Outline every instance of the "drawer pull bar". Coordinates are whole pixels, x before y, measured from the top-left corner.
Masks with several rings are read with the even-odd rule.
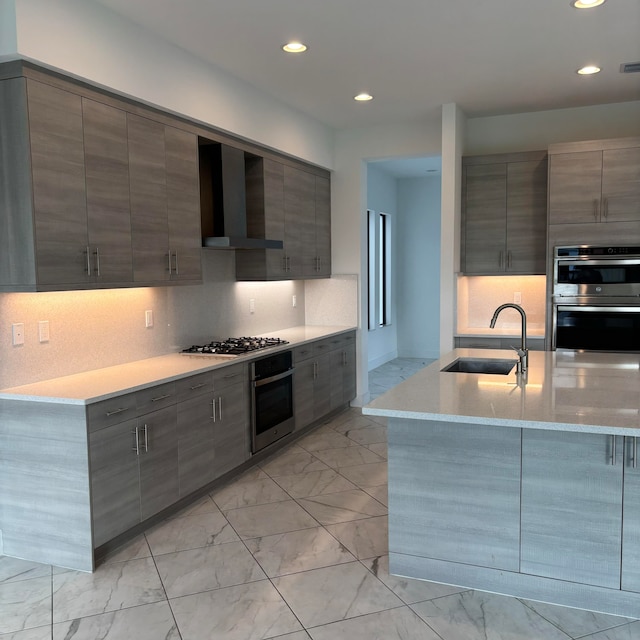
[[[126,407],[122,407],[111,411],[106,412],[105,415],[106,417],[110,417],[118,414],[128,410],[130,408]]]
[[[201,383],[190,387],[190,390],[195,390],[203,387],[207,385],[205,383]]]
[[[235,373],[233,374],[228,374],[223,377],[226,379],[230,379],[236,377],[241,374]]]
[[[171,394],[165,394],[151,399],[151,402],[155,402],[166,399],[171,397]]]

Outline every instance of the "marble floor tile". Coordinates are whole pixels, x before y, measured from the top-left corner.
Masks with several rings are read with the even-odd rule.
[[[387,515],[387,508],[361,489],[355,489],[349,491],[334,493],[299,499],[298,503],[323,525],[333,524],[361,519],[376,516]]]
[[[157,525],[145,533],[148,542],[153,555],[162,554],[236,541],[238,537],[222,513],[215,512],[167,520]]]
[[[386,484],[370,487],[368,487],[362,489],[385,506],[388,507],[388,488]]]
[[[122,640],[126,639],[145,640],[181,640],[169,604],[165,601],[72,620],[59,623],[53,625],[53,640]]]
[[[362,445],[368,445],[376,443],[387,443],[387,427],[375,424],[377,425],[366,428],[351,429],[343,433],[347,439],[352,440]]]
[[[306,629],[312,627],[353,617],[397,607],[403,604],[397,597],[359,563],[353,562],[303,572],[271,579],[273,583]]]
[[[206,495],[172,515],[168,518],[170,519],[202,514],[207,513],[214,513],[220,510],[218,508],[209,495]]]
[[[168,597],[173,598],[205,591],[252,582],[265,579],[266,575],[241,541],[156,556],[155,560],[158,571]]]
[[[105,565],[98,568],[95,573],[68,572],[53,576],[53,623],[62,622],[94,615],[166,600],[166,596],[152,557]]]
[[[356,489],[357,487],[334,469],[326,469],[319,471],[314,471],[301,474],[282,476],[278,476],[275,480],[292,498],[299,498]]]
[[[590,635],[582,636],[581,635],[580,640],[638,640],[640,637],[640,622],[635,622],[617,627]]]
[[[346,436],[331,429],[324,429],[321,431],[314,431],[297,442],[297,445],[309,452],[313,452],[326,449],[330,449],[353,446],[357,443],[352,439],[347,438]]]
[[[6,634],[51,624],[52,616],[52,598],[51,575],[24,580],[8,581],[0,584],[0,634]]]
[[[318,523],[301,507],[293,500],[254,506],[235,509],[224,513],[239,536],[244,539],[259,537],[309,528],[316,527]]]
[[[103,558],[101,564],[108,564],[116,562],[122,562],[130,560],[148,557],[152,556],[146,537],[141,534],[113,551]]]
[[[170,603],[183,640],[261,640],[302,630],[300,624],[278,592],[269,581],[265,580],[240,586],[229,587],[174,599]]]
[[[268,478],[269,476],[258,466],[254,466],[232,480],[232,482],[244,482],[257,480],[263,478]]]
[[[339,426],[352,419],[360,417],[362,415],[361,408],[357,407],[349,407],[348,409],[334,416],[328,421],[327,420],[326,426],[334,429]]]
[[[273,638],[269,640],[310,640],[309,634],[305,631],[300,631],[289,634],[282,635],[275,637],[271,637]]]
[[[344,434],[352,430],[366,428],[373,428],[381,426],[368,416],[363,415],[361,414],[354,416],[347,420],[332,427],[338,432]]]
[[[271,503],[290,499],[289,495],[269,477],[265,477],[256,480],[240,482],[235,482],[211,494],[214,501],[222,511],[248,506]]]
[[[7,634],[0,634],[0,640],[51,640],[52,636],[52,628],[50,623],[48,626],[34,628]]]
[[[370,570],[379,579],[400,598],[407,604],[413,604],[419,602],[433,599],[465,591],[465,589],[429,582],[394,576],[389,574],[389,564],[388,555],[362,560],[362,564]]]
[[[352,553],[359,559],[363,559],[388,554],[388,520],[386,516],[377,517],[332,525],[325,527],[333,535]]]
[[[313,628],[309,630],[312,640],[336,640],[340,639],[357,640],[442,640],[423,620],[407,607],[400,607],[394,609],[369,614]]]
[[[386,441],[379,443],[374,443],[366,445],[369,449],[378,455],[386,461],[388,457],[388,449]]]
[[[262,470],[266,472],[269,476],[274,478],[279,476],[296,474],[327,469],[329,468],[326,464],[310,453],[298,447],[288,450],[280,455],[261,464]]]
[[[344,467],[348,467],[378,462],[382,462],[382,459],[369,449],[359,445],[354,445],[356,446],[322,450],[314,452],[314,455],[331,468],[340,469]]]
[[[627,624],[634,621],[628,618],[564,607],[556,605],[526,600],[521,600],[524,604],[565,632],[573,638],[577,638],[599,631],[610,629]]]
[[[322,527],[321,527],[246,540],[246,545],[268,576],[273,577],[354,561],[354,556]]]
[[[51,576],[52,572],[52,567],[48,565],[37,563],[0,555],[0,584],[8,582],[25,580],[27,579]]]
[[[361,488],[386,485],[388,476],[387,471],[387,461],[377,462],[341,468],[339,473]]]
[[[515,598],[475,591],[465,592],[411,605],[412,609],[433,629],[443,638],[448,640],[569,640],[570,636],[563,632]]]

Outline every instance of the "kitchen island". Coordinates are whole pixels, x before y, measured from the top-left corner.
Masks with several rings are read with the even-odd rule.
[[[640,618],[640,468],[637,439],[640,435],[640,355],[562,352],[529,352],[529,372],[517,375],[515,365],[507,375],[440,371],[458,358],[492,358],[516,361],[512,351],[456,349],[363,408],[363,413],[388,417],[390,571],[394,574],[603,612]]]

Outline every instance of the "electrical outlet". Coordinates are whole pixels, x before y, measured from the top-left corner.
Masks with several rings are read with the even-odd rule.
[[[24,345],[25,339],[24,327],[24,323],[12,323],[12,342],[13,346],[17,346]]]
[[[41,343],[48,342],[50,338],[49,321],[45,320],[38,322],[38,326],[39,342]]]
[[[292,296],[292,307],[295,308],[297,307],[297,297],[294,293]]]
[[[145,313],[145,327],[147,328],[151,328],[154,326],[153,311],[154,310],[146,310]]]
[[[521,304],[522,300],[522,297],[521,292],[514,292],[514,297],[513,302],[516,304]]]
[[[249,301],[249,311],[251,314],[255,313],[255,299],[253,298],[252,297]]]

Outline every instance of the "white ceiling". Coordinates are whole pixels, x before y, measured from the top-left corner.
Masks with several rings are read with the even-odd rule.
[[[337,129],[436,117],[442,104],[456,102],[468,116],[493,115],[635,100],[640,99],[640,74],[620,74],[620,63],[640,61],[640,0],[609,0],[599,8],[579,11],[571,7],[568,0],[485,0],[473,2],[460,0],[95,0],[207,61],[272,94],[288,104]],[[280,44],[298,38],[309,45],[307,53],[294,55],[282,53]],[[596,64],[603,69],[597,76],[579,77],[574,71],[585,64]],[[355,103],[353,95],[365,90],[376,96],[370,103]]]

